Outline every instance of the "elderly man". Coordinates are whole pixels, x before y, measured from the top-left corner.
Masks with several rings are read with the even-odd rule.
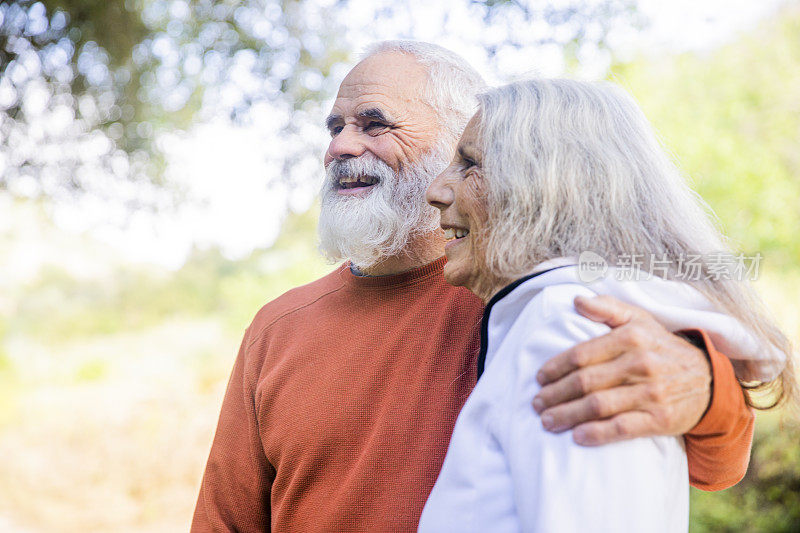
[[[474,109],[474,95],[484,85],[479,75],[458,56],[437,46],[410,42],[389,42],[376,45],[343,81],[327,123],[332,139],[325,157],[327,177],[323,191],[320,236],[326,255],[349,261],[324,278],[291,291],[263,307],[246,332],[230,380],[195,511],[192,531],[415,531],[421,510],[438,474],[458,412],[475,384],[482,303],[467,290],[446,285],[442,277],[443,238],[435,211],[423,202],[428,183],[448,162],[460,132]],[[741,479],[747,464],[753,419],[726,358],[715,351],[700,331],[692,335],[705,351],[659,327],[646,313],[612,300],[600,299],[584,304],[581,313],[614,327],[611,333],[578,346],[548,362],[539,373],[544,387],[532,402],[547,429],[558,431],[574,427],[574,439],[583,444],[599,444],[643,435],[684,433],[693,485],[707,489],[723,488]]]

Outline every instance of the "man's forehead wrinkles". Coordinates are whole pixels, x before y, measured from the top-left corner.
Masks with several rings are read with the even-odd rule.
[[[385,106],[395,106],[400,103],[417,103],[421,101],[421,98],[409,95],[399,94],[390,94],[379,92],[363,92],[344,99],[351,101],[356,108],[360,108],[364,106],[376,103]]]
[[[422,91],[411,87],[408,81],[398,78],[398,79],[383,83],[370,81],[368,82],[343,83],[341,86],[342,89],[347,88],[362,91],[367,91],[377,89],[388,89],[390,92],[400,90],[407,90],[413,92],[420,92]]]
[[[402,80],[397,80],[396,83],[389,84],[367,83],[357,83],[347,84],[343,83],[338,91],[337,98],[348,99],[370,97],[381,97],[393,100],[409,101],[422,100],[424,95],[422,91],[411,87],[409,83]]]

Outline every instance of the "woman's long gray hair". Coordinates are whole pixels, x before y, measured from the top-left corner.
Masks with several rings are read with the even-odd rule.
[[[634,254],[658,258],[660,270],[668,263],[665,273],[643,265],[655,275],[676,279],[682,257],[701,255],[701,274],[688,282],[726,312],[741,321],[764,341],[787,355],[787,365],[779,377],[768,383],[742,384],[747,388],[768,390],[771,408],[782,398],[797,399],[790,343],[768,314],[747,280],[715,279],[711,257],[728,249],[708,206],[689,188],[675,164],[669,159],[637,104],[625,91],[611,83],[593,83],[562,79],[539,79],[515,83],[494,89],[479,96],[485,174],[490,224],[483,238],[487,239],[487,266],[492,273],[507,278],[517,278],[527,273],[534,264],[557,257],[576,256],[591,250],[613,265]]]

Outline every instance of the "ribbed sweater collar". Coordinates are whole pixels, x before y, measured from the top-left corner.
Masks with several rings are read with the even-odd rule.
[[[340,277],[348,286],[359,289],[379,289],[392,288],[418,282],[424,279],[441,273],[446,262],[446,258],[442,257],[433,262],[409,271],[397,274],[381,276],[358,276],[352,273],[349,263],[345,263],[340,270]]]

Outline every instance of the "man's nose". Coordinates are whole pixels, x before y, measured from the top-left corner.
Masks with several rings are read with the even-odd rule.
[[[361,156],[365,151],[365,147],[360,133],[357,127],[350,125],[345,125],[342,130],[333,137],[328,148],[328,154],[330,158],[339,160],[353,158]]]
[[[447,177],[450,167],[448,167],[433,180],[426,191],[426,201],[432,206],[440,209],[444,209],[452,204],[454,197],[452,189],[447,184]]]

